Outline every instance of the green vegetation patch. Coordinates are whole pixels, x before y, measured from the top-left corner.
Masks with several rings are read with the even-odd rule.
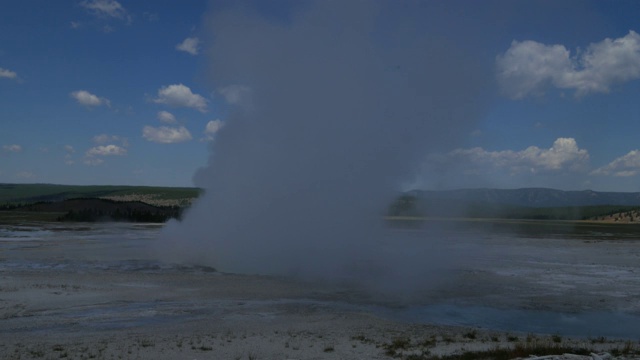
[[[118,201],[141,201],[157,205],[166,205],[164,204],[154,204],[153,201],[164,200],[185,200],[175,205],[187,206],[191,201],[199,196],[202,192],[200,188],[177,187],[120,186],[105,186],[95,185],[87,186],[44,184],[0,184],[0,205],[5,206],[26,205],[41,202],[55,202],[78,198],[106,198]]]
[[[604,217],[616,214],[632,221],[640,216],[640,206],[610,205],[569,206],[557,207],[531,207],[511,205],[506,205],[477,201],[469,201],[453,199],[444,200],[440,199],[434,200],[423,199],[409,194],[403,194],[394,200],[387,209],[387,216],[400,220],[409,220],[418,218],[431,217],[478,218],[545,220],[577,221],[582,220],[598,220]]]
[[[60,221],[123,221],[146,222],[164,222],[171,218],[180,218],[183,210],[191,205],[192,201],[201,195],[203,191],[198,188],[174,187],[118,186],[86,186],[43,184],[0,184],[0,223],[15,223],[35,221],[39,222]]]

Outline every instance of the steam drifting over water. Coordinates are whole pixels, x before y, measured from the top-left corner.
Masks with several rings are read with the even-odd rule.
[[[485,84],[478,67],[453,38],[429,31],[431,22],[445,23],[443,11],[390,3],[322,1],[298,4],[291,14],[278,18],[243,5],[213,9],[208,17],[210,86],[226,97],[233,109],[213,142],[208,165],[195,175],[195,185],[207,190],[180,223],[170,223],[162,235],[161,253],[167,260],[205,264],[227,272],[294,275],[391,283],[410,273],[416,276],[429,272],[428,267],[447,262],[435,243],[404,248],[387,242],[383,214],[402,183],[410,181],[424,155],[458,142],[458,134],[469,132],[481,109],[480,95]]]

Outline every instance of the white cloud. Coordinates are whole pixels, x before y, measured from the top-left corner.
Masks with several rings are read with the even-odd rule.
[[[190,88],[182,84],[173,84],[175,85],[163,86],[158,91],[158,97],[152,101],[154,102],[168,105],[176,107],[184,107],[193,108],[203,112],[207,112],[207,100],[200,95],[192,93]]]
[[[17,79],[17,73],[13,71],[6,69],[0,67],[0,78]]]
[[[190,132],[184,127],[169,127],[163,126],[159,127],[145,126],[143,129],[143,137],[149,141],[166,144],[171,143],[176,143],[188,141],[192,139]]]
[[[220,120],[216,119],[216,120],[209,121],[206,125],[204,132],[205,136],[204,140],[210,141],[214,139],[215,134],[224,126],[224,123]]]
[[[114,18],[126,21],[131,22],[132,18],[128,12],[118,1],[112,0],[85,0],[81,2],[80,1],[80,5],[92,14],[98,17],[110,18]]]
[[[23,149],[22,146],[16,144],[13,144],[9,145],[4,145],[3,148],[4,151],[7,152],[17,153],[22,152]]]
[[[106,105],[108,108],[111,105],[109,100],[105,98],[96,96],[85,90],[79,90],[70,93],[70,97],[76,100],[80,104],[89,107]]]
[[[68,153],[75,153],[75,150],[73,146],[69,145],[65,145],[64,148],[64,150]]]
[[[199,52],[199,44],[200,40],[196,37],[189,37],[179,44],[176,45],[176,50],[183,51],[188,53],[192,55],[197,55]]]
[[[94,147],[90,149],[86,152],[86,157],[101,156],[123,156],[127,154],[127,149],[113,144],[108,145],[103,145]]]
[[[636,175],[640,170],[640,150],[633,150],[625,155],[614,160],[607,165],[597,169],[592,172],[593,175],[603,175],[607,176],[611,175],[617,177],[627,177]]]
[[[225,87],[219,88],[218,91],[225,99],[228,103],[236,105],[241,104],[245,102],[249,99],[250,93],[250,88],[246,86],[240,85],[230,85]]]
[[[157,118],[162,122],[168,124],[176,124],[177,122],[176,118],[175,117],[172,113],[165,111],[159,111],[157,114]]]
[[[490,168],[501,168],[509,170],[513,174],[526,172],[533,173],[556,171],[583,171],[588,167],[589,155],[587,150],[579,148],[574,138],[558,138],[551,148],[543,149],[533,146],[520,151],[507,150],[503,151],[488,151],[479,147],[468,149],[456,149],[447,154],[432,157],[432,161],[448,163],[448,162],[463,163],[486,170]]]
[[[575,55],[571,56],[570,51],[562,45],[547,45],[533,41],[513,41],[510,48],[503,54],[498,56],[496,60],[499,81],[505,94],[510,97],[516,99],[523,98],[530,95],[542,95],[550,86],[562,89],[575,90],[575,96],[581,96],[592,93],[607,93],[613,85],[626,82],[640,78],[640,35],[631,30],[626,36],[615,39],[607,38],[600,42],[591,44],[583,51],[578,50]]]

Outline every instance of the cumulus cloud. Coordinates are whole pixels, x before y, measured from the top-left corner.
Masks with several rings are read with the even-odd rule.
[[[186,107],[196,109],[202,112],[207,112],[207,100],[200,95],[193,93],[190,88],[182,84],[175,84],[161,87],[158,91],[158,97],[153,100],[154,102],[176,107]]]
[[[182,41],[181,43],[177,44],[175,48],[180,51],[186,52],[192,55],[198,55],[199,51],[199,46],[200,40],[196,37],[189,37]]]
[[[69,145],[65,145],[64,148],[64,150],[68,153],[75,153],[75,150],[73,146]]]
[[[107,145],[101,145],[91,148],[85,152],[85,156],[83,160],[84,164],[92,166],[97,166],[105,162],[101,157],[112,156],[125,156],[127,153],[127,149],[123,147],[113,144],[109,144]],[[73,162],[68,156],[66,163],[69,165],[73,164]]]
[[[157,113],[157,117],[161,122],[169,124],[176,124],[177,122],[175,116],[171,113],[167,111],[161,111]]]
[[[104,105],[108,107],[111,105],[110,100],[102,97],[99,97],[85,90],[77,90],[79,91],[74,91],[70,93],[70,97],[76,100],[80,104],[89,107],[95,107]]]
[[[250,88],[246,86],[240,85],[230,85],[228,86],[219,88],[218,91],[225,99],[229,104],[233,104],[235,105],[245,103],[248,99],[250,95]]]
[[[131,16],[128,12],[118,1],[112,0],[83,0],[79,5],[84,8],[90,13],[95,16],[105,18],[113,18],[129,22],[132,20]]]
[[[171,127],[163,126],[159,127],[145,126],[143,129],[143,137],[149,141],[166,144],[171,143],[178,143],[188,141],[192,139],[190,132],[184,127]]]
[[[127,149],[113,144],[108,145],[102,145],[94,147],[90,149],[86,152],[86,156],[90,157],[97,156],[123,156],[127,154]]]
[[[204,140],[210,141],[214,139],[215,134],[224,126],[224,124],[221,120],[217,119],[215,120],[209,121],[206,125],[204,132],[205,136]]]
[[[0,78],[17,79],[17,73],[13,71],[6,69],[0,67]]]
[[[620,177],[627,177],[636,175],[640,170],[640,150],[635,149],[624,155],[614,160],[607,165],[597,169],[592,172],[593,175],[602,175]]]
[[[22,152],[23,149],[21,145],[13,144],[9,145],[4,145],[3,148],[4,151],[7,152],[17,153]]]
[[[587,150],[579,148],[574,138],[558,138],[550,149],[542,149],[536,146],[532,146],[520,151],[507,150],[501,151],[488,151],[479,147],[468,149],[456,149],[444,155],[433,156],[430,160],[438,162],[451,162],[469,164],[474,170],[483,169],[500,168],[509,170],[513,174],[526,172],[533,173],[559,171],[582,171],[586,169],[589,161],[589,155]]]
[[[581,96],[593,93],[608,93],[613,85],[635,80],[640,78],[640,35],[632,30],[624,37],[613,39],[607,38],[600,42],[591,44],[583,51],[578,50],[573,57],[570,52],[565,46],[557,44],[553,45],[547,45],[534,41],[513,41],[510,47],[505,53],[498,56],[496,60],[498,79],[505,95],[515,99],[519,99],[531,95],[543,95],[547,89],[552,87],[575,91],[575,96]]]

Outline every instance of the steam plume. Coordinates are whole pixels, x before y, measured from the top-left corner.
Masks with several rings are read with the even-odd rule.
[[[172,260],[204,263],[228,272],[279,274],[348,278],[363,273],[386,277],[416,272],[402,265],[435,261],[438,255],[422,246],[407,252],[399,251],[396,245],[385,245],[383,215],[402,182],[407,181],[425,153],[452,144],[460,132],[469,128],[476,116],[483,82],[475,66],[454,43],[426,31],[424,25],[439,15],[428,13],[423,17],[389,15],[388,3],[319,1],[301,4],[286,19],[274,19],[246,6],[215,9],[207,20],[209,34],[210,81],[214,89],[242,88],[242,102],[235,96],[231,113],[213,143],[208,165],[197,172],[193,182],[207,191],[188,213],[182,223],[170,223],[163,235],[164,253]],[[411,8],[401,10],[411,15]]]

